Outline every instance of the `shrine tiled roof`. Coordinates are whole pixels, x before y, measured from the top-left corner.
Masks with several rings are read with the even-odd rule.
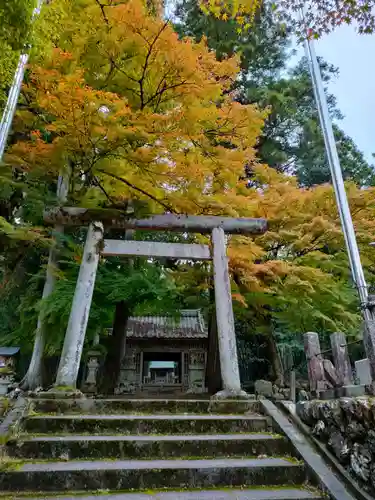
[[[177,318],[166,316],[148,316],[130,317],[127,326],[127,338],[162,338],[179,339],[184,338],[188,339],[207,338],[208,336],[207,330],[200,310],[182,310]]]

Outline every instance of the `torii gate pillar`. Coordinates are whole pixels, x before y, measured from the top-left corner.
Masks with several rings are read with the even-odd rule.
[[[215,297],[218,339],[221,373],[223,390],[217,393],[215,397],[222,399],[246,397],[247,393],[241,390],[235,331],[234,324],[234,320],[230,282],[224,230],[219,227],[212,230],[212,242]]]

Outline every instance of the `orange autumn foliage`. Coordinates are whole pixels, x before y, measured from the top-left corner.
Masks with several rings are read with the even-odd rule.
[[[256,238],[232,237],[229,242],[230,267],[233,278],[234,298],[243,305],[262,310],[271,302],[275,310],[286,311],[305,322],[319,312],[319,324],[330,328],[346,324],[354,325],[358,316],[352,306],[354,295],[348,286],[348,266],[332,189],[327,186],[307,190],[299,189],[294,178],[282,175],[257,161],[255,147],[262,125],[263,114],[255,107],[235,103],[229,90],[239,71],[237,59],[233,58],[219,62],[203,41],[197,45],[190,40],[179,40],[169,23],[148,11],[140,0],[135,0],[103,9],[93,0],[62,0],[47,7],[45,16],[54,20],[53,47],[31,65],[28,82],[23,91],[28,103],[28,111],[19,111],[15,127],[17,132],[28,137],[9,148],[7,161],[28,172],[33,171],[52,179],[68,164],[72,174],[68,202],[86,206],[121,204],[129,198],[147,201],[150,212],[172,211],[178,213],[265,217],[269,222],[269,232]],[[375,238],[374,193],[372,189],[363,192],[350,185],[349,194],[366,269],[370,272],[373,258],[368,242]],[[250,181],[244,178],[244,164],[254,173]]]
[[[8,160],[27,170],[36,168],[56,174],[64,163],[70,162],[76,187],[84,185],[87,195],[79,200],[87,204],[94,196],[96,203],[104,197],[104,191],[112,201],[127,198],[147,198],[153,211],[166,209],[181,213],[237,213],[237,206],[228,204],[227,195],[236,197],[237,184],[245,163],[255,162],[254,146],[262,125],[262,114],[253,106],[247,106],[234,102],[229,90],[238,72],[238,60],[234,58],[218,62],[204,41],[197,44],[188,39],[180,41],[169,23],[150,14],[139,0],[132,0],[105,10],[105,17],[95,1],[82,2],[78,24],[74,15],[67,16],[61,24],[58,49],[53,50],[31,67],[30,80],[24,91],[36,112],[32,118],[32,127],[43,127],[48,136],[47,142],[36,138],[16,144],[9,151]],[[20,113],[20,128],[28,119]],[[98,183],[103,188],[101,192],[97,189]]]

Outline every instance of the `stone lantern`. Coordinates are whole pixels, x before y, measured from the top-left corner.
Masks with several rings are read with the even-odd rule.
[[[19,352],[20,348],[18,347],[0,347],[0,396],[3,396],[7,394],[10,385],[14,382],[15,366],[16,356]]]
[[[103,352],[98,346],[94,346],[88,351],[87,355],[86,374],[82,388],[84,393],[93,394],[97,394],[98,385],[97,387],[98,379],[98,375],[102,360],[103,356]]]

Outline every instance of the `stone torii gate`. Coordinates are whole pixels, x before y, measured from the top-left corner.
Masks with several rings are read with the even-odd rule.
[[[44,218],[48,223],[72,226],[81,226],[89,224],[84,250],[57,375],[55,386],[75,387],[82,353],[94,287],[96,274],[100,255],[105,256],[131,256],[164,257],[197,260],[213,260],[216,313],[220,366],[223,390],[215,396],[223,398],[245,397],[246,393],[241,390],[234,323],[230,282],[225,237],[225,233],[250,235],[264,233],[268,227],[265,219],[231,218],[216,216],[159,215],[144,219],[132,219],[117,210],[102,210],[64,207],[48,212]],[[113,228],[190,232],[211,234],[211,246],[200,244],[188,244],[104,239],[104,227],[108,229]]]

